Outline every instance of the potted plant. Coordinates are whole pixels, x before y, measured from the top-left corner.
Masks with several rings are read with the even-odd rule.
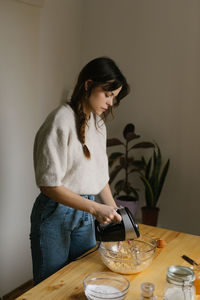
[[[142,142],[131,145],[129,144],[133,141],[141,137],[135,133],[135,126],[130,123],[125,126],[123,132],[123,136],[125,140],[124,142],[117,138],[112,138],[107,140],[107,147],[115,146],[119,146],[123,147],[123,152],[114,152],[109,155],[109,166],[111,170],[109,183],[112,184],[119,172],[123,170],[124,172],[124,178],[117,181],[114,186],[114,192],[113,197],[114,195],[116,203],[119,207],[120,205],[128,207],[134,215],[136,214],[138,201],[139,197],[138,193],[138,189],[134,187],[132,182],[130,182],[130,175],[134,172],[142,171],[145,167],[144,160],[140,158],[141,159],[136,159],[132,156],[130,156],[130,152],[132,152],[137,149],[142,148],[150,148],[154,147],[154,144],[149,142]]]
[[[170,163],[169,158],[162,169],[162,161],[161,152],[159,147],[156,143],[152,158],[151,156],[147,163],[145,159],[146,158],[142,157],[145,167],[144,169],[139,171],[140,175],[140,179],[141,179],[145,187],[145,194],[146,206],[142,207],[142,222],[145,224],[156,226],[158,218],[159,211],[159,207],[157,207],[158,201],[165,181],[168,171]]]

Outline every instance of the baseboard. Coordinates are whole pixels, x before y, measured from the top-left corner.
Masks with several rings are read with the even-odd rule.
[[[3,296],[2,299],[3,300],[13,300],[15,299],[33,287],[33,281],[32,279],[28,281],[20,286],[9,293]]]

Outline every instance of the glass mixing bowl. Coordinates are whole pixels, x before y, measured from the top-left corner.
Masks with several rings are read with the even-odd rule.
[[[123,300],[125,297],[128,291],[130,284],[127,278],[121,275],[109,272],[95,272],[97,273],[92,273],[86,276],[83,281],[84,291],[87,298],[87,299],[92,300],[103,300],[107,299],[118,300]]]
[[[139,238],[130,241],[116,242],[103,242],[100,244],[99,251],[102,260],[105,265],[111,270],[118,273],[125,274],[132,274],[140,272],[147,268],[151,263],[153,259],[157,246],[156,240],[146,235],[144,235]]]

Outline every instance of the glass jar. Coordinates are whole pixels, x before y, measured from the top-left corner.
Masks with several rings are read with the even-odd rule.
[[[154,298],[153,293],[155,288],[153,284],[149,282],[145,282],[141,284],[141,295],[140,300],[155,300],[155,296]]]
[[[165,291],[164,296],[164,300],[193,300],[195,299],[195,295],[194,278],[195,280],[194,272],[189,267],[179,266],[170,266],[168,269],[167,274]]]

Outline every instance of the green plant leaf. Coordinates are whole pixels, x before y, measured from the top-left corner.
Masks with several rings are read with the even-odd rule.
[[[142,170],[138,167],[136,167],[134,168],[129,172],[127,173],[129,174],[140,171]]]
[[[132,164],[134,160],[134,158],[132,157],[128,157],[128,166],[132,165]]]
[[[137,201],[139,199],[139,195],[136,189],[132,187],[130,187],[131,190]]]
[[[123,190],[127,196],[131,194],[132,191],[131,188],[129,181],[126,186],[126,182],[125,182]]]
[[[138,169],[144,169],[145,166],[143,161],[141,160],[133,160],[132,165],[133,166],[138,167]]]
[[[115,190],[115,194],[118,195],[119,195],[120,192],[124,189],[125,181],[124,180],[120,180],[115,184],[114,188]]]
[[[170,162],[169,158],[168,160],[164,167],[160,177],[159,184],[159,188],[156,199],[158,203],[158,201],[159,197],[163,187],[165,181],[166,175],[167,175],[170,163]]]
[[[134,172],[144,175],[148,174],[152,176],[151,172],[152,164],[153,160],[147,161],[145,160],[144,156],[135,160],[133,156],[129,155],[129,150],[133,149],[146,148],[152,148],[156,146],[152,143],[147,141],[143,142],[137,143],[129,149],[129,142],[136,139],[141,137],[135,133],[135,127],[131,122],[124,127],[123,134],[125,140],[124,144],[119,138],[107,139],[107,147],[123,145],[124,148],[122,152],[117,152],[112,153],[109,157],[109,166],[112,170],[110,176],[110,184],[114,182],[119,172],[123,169],[124,175],[123,180],[119,180],[115,185],[116,189],[114,190],[116,196],[117,193],[122,191],[126,193],[126,195],[132,194],[137,198],[137,190],[133,187],[131,185],[129,181],[129,175]],[[145,192],[149,201],[149,206],[152,206],[152,199],[151,193],[153,193],[153,190],[151,190],[146,187]],[[123,186],[123,191],[122,189]]]
[[[152,158],[150,158],[146,167],[145,176],[147,179],[148,180],[149,180],[151,168],[152,160]]]
[[[154,199],[153,191],[150,183],[145,177],[142,173],[140,177],[143,182],[145,186],[146,198],[147,206],[149,207],[153,207]]]
[[[152,184],[154,182],[156,169],[157,161],[157,154],[155,150],[153,152],[152,169],[152,173],[150,179],[151,182],[152,180]]]
[[[147,165],[147,163],[144,156],[142,156],[141,159],[143,162],[146,167]]]
[[[149,180],[150,183],[153,191],[154,197],[155,200],[157,197],[158,190],[159,184],[159,177],[161,166],[161,153],[159,148],[156,144],[156,149],[154,150],[153,157],[153,169],[152,174]]]
[[[143,172],[139,172],[140,176],[140,178],[142,181],[145,187],[145,197],[147,205],[147,206],[152,207],[156,207],[159,198],[161,193],[166,176],[168,172],[170,162],[168,158],[168,160],[163,169],[162,172],[161,172],[162,162],[161,152],[159,147],[155,142],[155,148],[153,152],[153,156],[149,159],[147,164],[146,166],[145,175],[143,175]],[[146,164],[146,160],[142,157],[143,162]]]
[[[136,162],[136,160],[132,162],[131,166],[135,166],[134,167],[130,172],[127,173],[130,174],[134,172],[136,172],[143,171],[145,168],[145,164],[143,160],[141,159],[142,160],[137,160]]]
[[[124,143],[122,143],[119,139],[115,138],[110,138],[112,139],[107,139],[107,147],[120,145],[124,145]]]
[[[157,164],[155,174],[156,180],[154,188],[155,193],[154,191],[155,198],[153,199],[157,202],[156,198],[157,199],[158,199],[157,197],[159,189],[159,178],[161,170],[161,163],[162,165],[161,154],[160,149],[158,145],[156,145],[157,147]]]
[[[128,151],[130,151],[131,149],[135,149],[150,148],[154,148],[155,146],[153,143],[149,142],[140,142],[142,143],[138,143],[131,147]]]
[[[121,167],[126,169],[127,163],[125,157],[123,156],[124,157],[120,157],[120,163]]]
[[[130,133],[132,132],[128,133],[127,132],[126,139],[128,142],[129,142],[134,139],[140,138],[140,135],[138,135],[134,133]]]
[[[113,152],[109,157],[109,167],[113,167],[112,166],[115,162],[119,160],[119,158],[124,154],[120,152]]]
[[[115,166],[115,167],[112,172],[111,171],[109,183],[111,184],[115,178],[122,168],[120,165],[119,165]]]
[[[131,133],[135,134],[135,128],[134,124],[130,123],[126,125],[123,131],[123,135],[126,140],[127,138],[127,134]]]

